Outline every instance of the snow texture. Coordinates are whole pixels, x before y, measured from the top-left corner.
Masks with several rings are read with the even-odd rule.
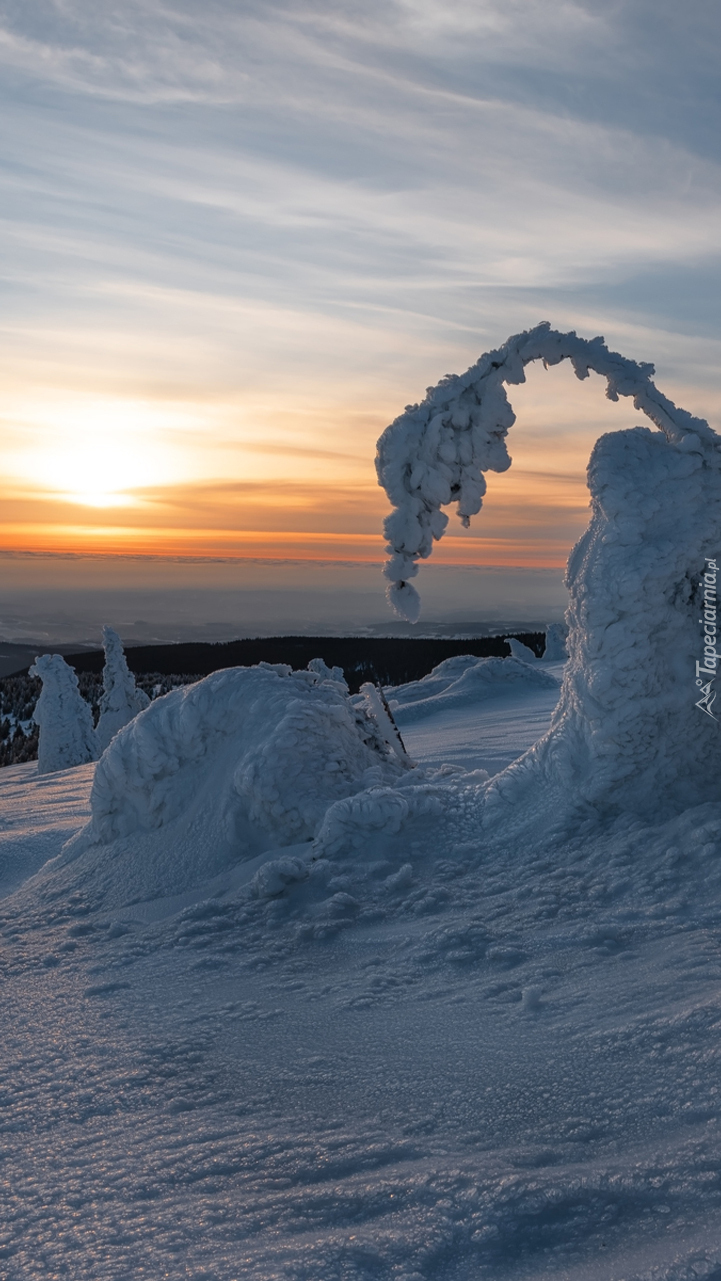
[[[11,1281],[69,1275],[76,1281],[187,1281],[188,1277],[230,1281],[542,1281],[551,1276],[573,1281],[716,1281],[721,1270],[720,1049],[721,802],[695,807],[666,822],[619,821],[552,841],[491,839],[476,826],[478,787],[453,769],[433,786],[405,770],[403,787],[378,784],[332,803],[313,843],[270,851],[172,898],[113,908],[92,879],[57,860],[36,872],[41,832],[47,853],[86,815],[91,766],[44,777],[23,765],[1,771],[0,813],[15,842],[14,892],[0,903],[3,1047],[2,1115],[4,1190],[0,1272]],[[534,685],[505,686],[497,699],[475,705],[479,740],[488,714],[543,695]],[[461,725],[468,707],[434,718]],[[25,836],[25,884],[17,888]]]
[[[361,686],[360,694],[370,715],[377,726],[385,743],[388,747],[404,766],[411,768],[413,763],[408,756],[394,716],[381,687],[368,682]]]
[[[79,692],[77,675],[59,654],[37,656],[29,674],[42,679],[42,689],[32,716],[40,730],[37,768],[39,773],[49,773],[94,761],[98,754],[98,745],[93,725],[92,711]]]
[[[378,475],[395,508],[385,525],[392,555],[385,572],[392,582],[391,599],[397,608],[420,558],[427,557],[448,522],[440,507],[455,499],[464,524],[481,508],[485,469],[504,470],[510,463],[503,438],[514,420],[502,383],[522,383],[525,363],[540,358],[549,366],[569,357],[579,379],[593,370],[605,376],[610,399],[627,394],[660,430],[642,427],[603,436],[593,450],[588,471],[593,519],[569,559],[568,660],[559,704],[549,734],[516,764],[490,784],[483,823],[554,824],[564,812],[571,821],[600,812],[671,813],[718,797],[721,756],[716,719],[699,711],[696,661],[707,655],[711,677],[718,663],[714,643],[704,651],[701,626],[705,596],[715,604],[716,558],[721,546],[721,439],[705,422],[676,407],[651,383],[652,368],[608,351],[602,339],[587,340],[554,331],[546,324],[512,338],[499,350],[486,355],[462,377],[446,377],[421,405],[410,407],[379,439]]]
[[[135,680],[128,668],[121,640],[115,631],[106,626],[103,630],[103,643],[105,654],[105,663],[103,675],[103,692],[100,703],[100,714],[96,732],[99,750],[103,752],[118,731],[149,705],[150,700],[147,694],[136,687]]]
[[[533,654],[532,664],[515,657],[507,658],[478,658],[470,656],[458,656],[444,661],[427,676],[419,681],[388,689],[389,704],[396,722],[401,728],[429,716],[454,709],[466,709],[476,704],[519,691],[527,693],[537,690],[548,690],[558,695],[559,681],[555,675],[539,667]]]

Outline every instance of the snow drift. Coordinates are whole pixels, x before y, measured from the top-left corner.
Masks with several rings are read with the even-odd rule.
[[[516,658],[475,658],[471,656],[458,656],[443,662],[428,675],[420,680],[388,691],[390,707],[399,726],[410,724],[442,711],[468,707],[495,697],[541,689],[558,690],[559,682],[551,673]]]
[[[385,431],[378,444],[377,470],[394,510],[384,523],[391,556],[385,570],[392,606],[411,621],[418,617],[420,598],[408,581],[444,530],[448,519],[440,508],[454,500],[464,525],[480,510],[485,489],[484,470],[504,471],[510,464],[504,437],[515,419],[502,384],[524,382],[524,365],[540,358],[547,367],[569,358],[579,379],[593,370],[606,378],[609,399],[628,394],[660,431],[639,427],[601,437],[587,469],[593,519],[569,559],[568,661],[559,704],[549,735],[489,785],[484,818],[511,821],[507,806],[525,802],[513,820],[537,823],[541,811],[550,816],[579,807],[660,815],[719,798],[720,743],[718,722],[697,705],[705,681],[709,687],[715,671],[715,559],[721,547],[721,439],[706,423],[674,405],[652,383],[653,365],[638,364],[608,350],[601,338],[587,340],[543,326],[510,338],[502,348],[484,355],[465,375],[445,377],[421,405],[411,406]],[[713,614],[702,613],[705,593],[713,592]],[[697,662],[714,669],[700,681]],[[711,643],[704,650],[702,617]]]

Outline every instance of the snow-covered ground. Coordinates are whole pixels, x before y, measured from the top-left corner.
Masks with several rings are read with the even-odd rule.
[[[9,1281],[278,1278],[301,1281],[476,1281],[479,1277],[678,1281],[721,1277],[721,804],[706,803],[654,827],[628,816],[511,845],[482,833],[475,782],[463,770],[497,772],[546,730],[557,696],[552,686],[504,678],[466,705],[443,699],[462,674],[391,692],[404,738],[427,779],[421,787],[413,770],[378,795],[388,820],[359,839],[358,796],[340,788],[336,825],[281,851],[254,847],[195,884],[181,858],[182,885],[137,890],[127,836],[39,869],[87,819],[93,765],[39,777],[33,764],[0,771],[2,1029],[0,1274]],[[135,739],[127,732],[113,769],[129,769]]]
[[[538,664],[533,682],[533,671],[526,674],[526,681],[500,683],[496,686],[469,688],[470,682],[461,677],[458,695],[453,693],[460,681],[434,679],[439,686],[431,695],[414,700],[413,694],[424,694],[431,677],[405,688],[402,703],[395,690],[390,695],[405,744],[412,758],[425,766],[456,765],[467,771],[484,770],[490,775],[497,774],[541,738],[549,727],[552,714],[558,700],[558,684],[562,677],[563,663]],[[472,676],[479,668],[483,671],[512,667],[506,659],[493,664],[474,664],[461,669]],[[436,672],[458,665],[459,659],[443,663]]]

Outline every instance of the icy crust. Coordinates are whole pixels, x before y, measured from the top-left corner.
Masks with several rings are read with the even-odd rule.
[[[593,451],[587,474],[592,501],[592,522],[571,554],[566,578],[570,594],[568,654],[560,700],[549,733],[491,784],[486,802],[498,817],[507,816],[505,801],[536,809],[559,794],[602,812],[615,809],[662,817],[720,797],[721,751],[718,722],[698,709],[695,663],[701,656],[705,558],[713,558],[721,545],[721,458],[717,447],[696,441],[679,445],[644,427],[602,436]]]
[[[40,728],[38,756],[38,773],[49,773],[92,762],[97,758],[98,750],[91,709],[80,693],[76,674],[59,654],[46,654],[36,658],[29,674],[42,679],[42,689],[33,713],[33,718]]]
[[[608,399],[629,396],[674,445],[713,444],[717,439],[707,423],[676,407],[652,383],[653,365],[639,364],[609,350],[600,336],[588,341],[573,333],[562,334],[545,323],[510,338],[502,347],[485,355],[463,375],[447,375],[419,405],[412,405],[388,427],[379,440],[376,461],[377,475],[394,508],[384,523],[390,557],[384,572],[390,583],[388,597],[396,612],[413,623],[420,615],[420,597],[408,580],[418,573],[417,561],[430,557],[433,541],[441,538],[449,520],[441,508],[455,501],[462,524],[468,527],[471,517],[480,511],[486,488],[484,471],[505,471],[511,463],[504,438],[516,419],[503,385],[525,382],[524,365],[541,358],[547,367],[570,359],[578,379],[585,379],[591,370],[606,378]]]
[[[105,654],[105,663],[103,675],[103,692],[100,705],[100,715],[96,731],[99,750],[103,752],[117,732],[150,704],[148,694],[136,687],[134,678],[128,667],[120,637],[114,630],[106,626],[103,630],[103,642]]]
[[[468,707],[495,697],[541,689],[559,689],[559,681],[554,675],[517,658],[475,658],[471,656],[459,656],[445,661],[419,681],[389,690],[389,704],[399,726],[411,724],[442,711]]]

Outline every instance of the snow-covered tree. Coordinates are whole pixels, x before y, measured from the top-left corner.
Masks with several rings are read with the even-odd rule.
[[[555,823],[570,806],[593,813],[619,809],[658,817],[720,796],[721,740],[713,708],[716,667],[716,588],[721,540],[721,439],[706,422],[675,406],[652,383],[653,365],[636,363],[608,350],[602,338],[587,340],[540,325],[482,357],[465,375],[445,377],[420,405],[411,406],[385,431],[378,444],[377,473],[395,509],[384,523],[391,557],[385,569],[393,608],[412,621],[419,617],[420,597],[409,582],[449,520],[440,507],[454,501],[465,526],[482,505],[486,470],[504,471],[511,464],[504,439],[515,418],[502,384],[524,382],[524,365],[540,358],[547,367],[569,358],[579,379],[592,370],[606,377],[608,398],[628,395],[660,431],[641,426],[600,437],[587,469],[593,519],[569,558],[568,659],[560,701],[549,733],[528,753],[493,780],[484,799],[486,822],[516,806],[517,822]]]
[[[76,673],[59,654],[46,654],[36,658],[29,675],[42,679],[42,689],[32,717],[39,726],[38,772],[48,773],[87,763],[97,759],[98,749],[91,708],[80,695]]]
[[[103,676],[103,692],[100,704],[100,715],[96,732],[99,748],[102,753],[119,730],[149,705],[150,701],[146,693],[136,687],[134,677],[128,667],[121,640],[115,631],[106,626],[103,630],[103,642],[105,654],[105,664]]]
[[[537,660],[535,652],[529,647],[514,637],[506,637],[511,652],[511,656],[521,661],[534,664]]]
[[[545,648],[543,656],[544,661],[551,662],[561,662],[567,660],[566,638],[565,629],[558,623],[548,624],[546,632]]]

